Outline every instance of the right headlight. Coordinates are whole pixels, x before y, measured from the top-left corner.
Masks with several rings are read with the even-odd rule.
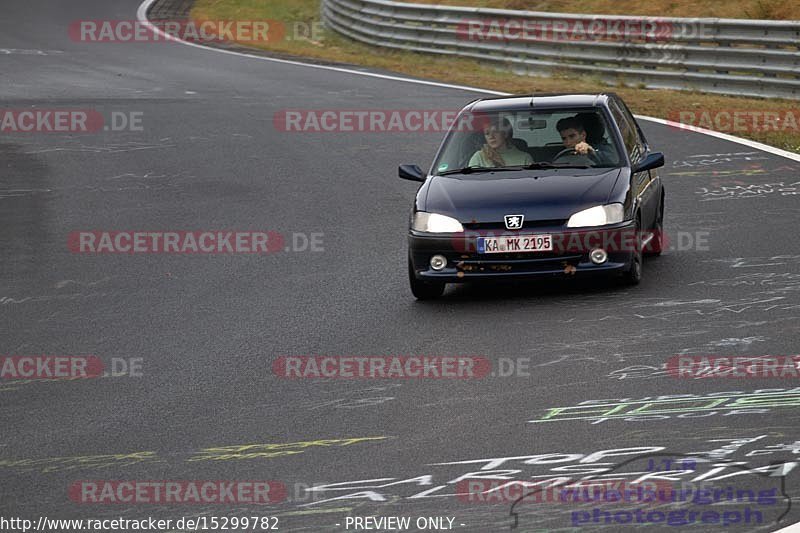
[[[623,204],[619,203],[597,206],[581,211],[572,215],[567,224],[568,227],[591,227],[608,225],[622,222],[624,219],[624,209]]]
[[[434,213],[430,213],[418,211],[414,214],[411,226],[413,230],[432,233],[458,233],[464,231],[462,224],[457,220],[451,217]]]

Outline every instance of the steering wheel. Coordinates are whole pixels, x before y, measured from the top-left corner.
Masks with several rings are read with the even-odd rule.
[[[595,152],[589,152],[586,154],[577,154],[573,148],[567,148],[562,150],[551,159],[552,162],[554,162],[558,159],[566,156],[579,158],[588,159],[594,164],[598,164],[599,160]]]

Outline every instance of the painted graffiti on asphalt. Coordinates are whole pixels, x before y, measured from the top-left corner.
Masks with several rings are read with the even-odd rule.
[[[497,456],[432,463],[423,471],[403,477],[386,476],[317,485],[305,490],[325,494],[326,498],[316,498],[300,507],[321,505],[334,502],[338,505],[357,502],[440,501],[443,497],[463,501],[468,494],[459,491],[469,481],[496,481],[488,493],[500,491],[519,484],[527,489],[534,487],[566,486],[591,480],[625,480],[630,483],[641,483],[651,480],[666,480],[677,483],[708,483],[725,480],[745,481],[742,476],[769,476],[775,479],[786,476],[798,466],[796,454],[800,453],[800,442],[774,442],[775,436],[757,435],[753,437],[704,438],[705,449],[680,454],[682,459],[677,468],[667,471],[653,469],[649,459],[658,456],[677,456],[673,453],[665,452],[666,447],[657,445],[607,449],[587,453],[571,452],[530,453],[525,455]],[[757,465],[747,461],[733,461],[729,458],[736,453],[750,457],[772,455],[770,464]],[[620,463],[633,466],[633,459],[640,462],[630,469],[621,468]],[[793,454],[788,460],[778,460],[778,455]]]
[[[731,200],[755,198],[760,198],[771,195],[788,196],[800,195],[800,181],[793,181],[790,180],[777,182],[753,184],[732,184],[708,187],[701,187],[696,190],[695,194],[700,195],[700,201],[726,200]]]
[[[706,154],[698,154],[689,156],[684,160],[677,160],[672,162],[672,168],[689,168],[715,166],[730,163],[745,161],[757,161],[770,159],[762,152],[736,152],[734,153]]]
[[[796,407],[800,406],[800,387],[784,389],[778,388],[756,390],[751,392],[739,391],[718,392],[700,395],[686,394],[637,398],[627,398],[587,400],[573,406],[551,408],[540,418],[529,420],[529,423],[540,423],[564,421],[587,421],[594,425],[614,420],[622,420],[626,422],[637,422],[674,419],[684,419],[769,413],[772,409]]]

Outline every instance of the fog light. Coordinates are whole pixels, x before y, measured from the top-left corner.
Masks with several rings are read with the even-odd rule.
[[[590,258],[592,262],[599,265],[605,263],[608,259],[608,255],[606,251],[602,249],[594,249],[590,254]]]
[[[447,264],[447,260],[444,256],[440,255],[433,255],[430,260],[430,265],[433,270],[439,271],[445,268]]]

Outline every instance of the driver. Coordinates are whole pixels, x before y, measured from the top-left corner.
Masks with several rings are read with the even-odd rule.
[[[568,117],[558,121],[556,127],[559,132],[565,147],[573,149],[577,154],[586,156],[591,155],[600,163],[607,163],[613,158],[606,151],[604,146],[600,146],[596,149],[586,142],[587,133],[583,124],[577,117]]]
[[[483,130],[485,142],[482,148],[474,153],[469,162],[469,166],[488,167],[518,166],[529,165],[534,162],[532,156],[528,153],[518,149],[512,144],[513,134],[513,129],[509,119],[497,117],[484,124]]]

